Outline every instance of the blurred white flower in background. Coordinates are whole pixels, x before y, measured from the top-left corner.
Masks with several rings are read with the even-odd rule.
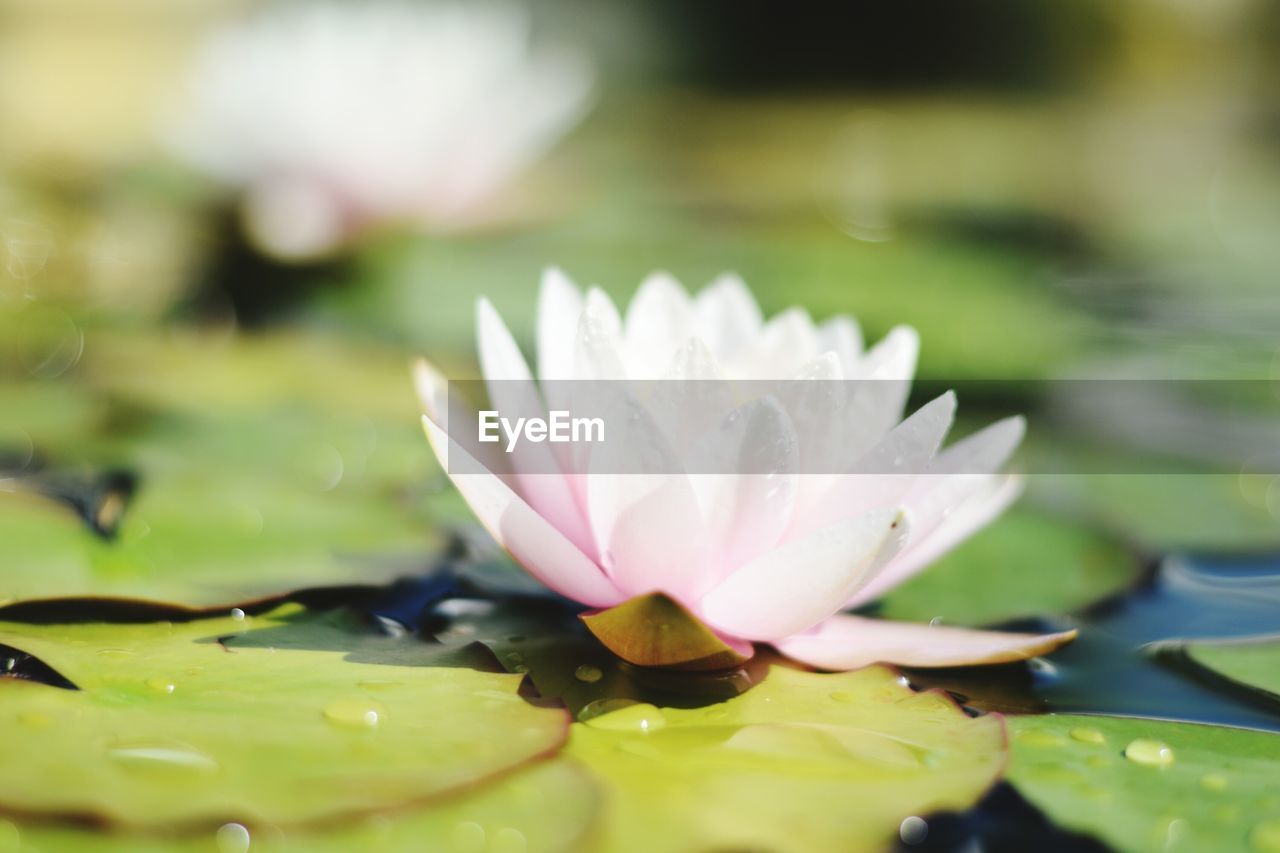
[[[536,44],[528,14],[518,6],[496,3],[410,3],[400,0],[278,5],[213,35],[195,59],[188,110],[174,137],[180,158],[218,182],[242,192],[242,212],[248,236],[260,249],[283,259],[310,259],[341,248],[364,230],[388,223],[410,223],[432,230],[452,230],[485,217],[481,209],[521,169],[539,156],[579,119],[589,102],[593,68],[584,56],[569,49]]]

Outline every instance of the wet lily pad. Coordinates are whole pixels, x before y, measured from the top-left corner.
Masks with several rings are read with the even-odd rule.
[[[0,580],[0,603],[71,596],[132,597],[197,606],[226,605],[324,584],[376,583],[418,570],[441,540],[422,519],[406,512],[391,512],[380,502],[345,500],[339,495],[303,489],[246,471],[217,471],[196,463],[144,481],[120,519],[116,536],[109,540],[97,534],[66,505],[32,493],[0,493],[0,562],[6,569]]]
[[[773,666],[760,686],[727,702],[697,709],[660,708],[647,704],[629,704],[574,725],[567,753],[587,766],[606,789],[600,831],[604,849],[620,851],[761,849],[783,851],[882,849],[894,837],[903,819],[935,810],[967,808],[999,777],[1006,755],[1004,724],[998,716],[969,718],[941,693],[913,693],[891,669],[876,667],[830,676]]]
[[[1052,716],[1009,718],[1013,737],[1009,778],[1027,798],[1061,825],[1095,835],[1120,850],[1149,851],[1180,850],[1192,851],[1273,850],[1280,819],[1280,794],[1276,788],[1275,769],[1280,758],[1280,735],[1225,727],[1094,716],[1056,715]]]
[[[908,621],[928,621],[935,618],[953,624],[980,625],[1028,616],[1067,612],[1123,589],[1136,579],[1143,567],[1137,556],[1115,539],[1093,531],[1084,525],[1019,506],[908,582],[890,592],[883,601],[881,614],[887,618]]]
[[[1186,652],[1192,660],[1232,680],[1280,697],[1280,636],[1236,643],[1223,643],[1209,642],[1188,644]]]
[[[70,690],[26,681],[0,680],[0,726],[22,735],[0,740],[0,766],[24,768],[20,774],[0,774],[0,808],[15,814],[77,817],[132,827],[215,827],[226,821],[280,826],[329,821],[412,804],[464,789],[559,748],[569,720],[562,710],[534,707],[517,695],[519,676],[475,670],[486,658],[404,637],[384,637],[341,612],[317,614],[294,608],[266,616],[199,620],[184,624],[0,626],[0,643],[33,654],[82,689]]]
[[[151,837],[0,820],[0,850],[7,850],[6,839],[21,842],[20,850],[107,853],[208,853],[213,850],[291,853],[295,851],[318,853],[376,850],[386,853],[420,853],[428,850],[493,851],[522,851],[526,853],[563,853],[582,849],[597,808],[597,788],[582,768],[566,760],[548,760],[501,778],[463,795],[406,811],[360,819],[324,831],[280,830],[255,831],[234,823],[188,837],[159,839]]]

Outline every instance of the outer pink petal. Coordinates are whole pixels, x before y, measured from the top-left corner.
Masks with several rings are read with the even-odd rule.
[[[509,419],[543,417],[547,411],[527,364],[508,328],[490,302],[482,298],[477,305],[477,322],[480,359],[491,401],[501,416]],[[525,441],[508,454],[518,482],[520,495],[541,515],[545,517],[580,549],[589,555],[594,553],[594,541],[551,444]]]
[[[697,612],[711,627],[734,636],[756,640],[768,640],[786,637],[807,629],[838,611],[848,597],[874,576],[881,553],[894,542],[894,534],[903,521],[898,510],[877,510],[854,519],[837,524],[773,550],[742,567],[709,592],[698,605]]]
[[[598,567],[560,532],[497,477],[489,473],[449,475],[482,524],[500,545],[508,551],[518,563],[550,588],[581,603],[596,607],[608,607],[620,603],[624,598]],[[469,470],[481,470],[473,457],[429,418],[423,417],[423,423],[429,440],[438,458],[447,471],[449,456],[461,455],[454,463]]]
[[[772,643],[785,655],[801,662],[826,670],[850,670],[878,662],[919,667],[947,667],[1011,662],[1049,653],[1074,639],[1078,631],[1038,635],[903,623],[839,614],[809,631]]]
[[[878,598],[886,592],[921,571],[1000,515],[1020,495],[1022,483],[1019,478],[1009,475],[1001,478],[992,478],[987,484],[987,489],[971,497],[938,525],[921,537],[914,536],[909,545],[873,580],[855,594],[848,603],[848,607],[855,607]]]

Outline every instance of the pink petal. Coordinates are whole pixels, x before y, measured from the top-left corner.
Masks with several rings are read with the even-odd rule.
[[[723,418],[716,428],[699,439],[685,460],[694,472],[689,478],[696,495],[709,540],[710,556],[716,570],[705,574],[710,585],[721,582],[728,574],[776,546],[790,523],[799,483],[797,441],[787,414],[772,397],[750,401]],[[707,588],[698,588],[696,594],[706,593]]]
[[[550,588],[581,603],[596,607],[609,607],[621,602],[625,598],[598,567],[559,531],[495,475],[480,472],[479,463],[429,418],[423,417],[423,423],[429,440],[440,462],[449,470],[449,458],[454,456],[454,464],[479,473],[451,474],[451,478],[482,524],[499,544],[522,566]]]
[[[953,511],[944,521],[922,537],[915,537],[899,556],[888,565],[884,572],[850,598],[849,607],[855,607],[874,600],[926,568],[946,553],[999,516],[1021,493],[1022,481],[1017,477],[1010,475],[1002,478],[991,478],[979,493],[972,496]]]
[[[896,622],[839,614],[809,631],[772,643],[785,655],[804,663],[826,670],[849,670],[876,663],[923,667],[947,667],[1011,662],[1049,653],[1074,639],[1076,630],[1044,635],[1000,632]]]
[[[923,406],[893,429],[842,476],[825,479],[826,491],[819,495],[806,495],[810,503],[796,516],[790,536],[800,537],[845,518],[856,516],[875,508],[899,504],[911,488],[916,476],[928,468],[954,419],[956,400],[953,392],[947,392]],[[913,535],[918,535],[918,523],[913,511],[912,523]],[[805,464],[815,466],[814,459]]]
[[[482,298],[477,305],[477,324],[481,365],[492,404],[502,417],[510,419],[545,417],[547,409],[520,350],[504,322],[488,300]],[[508,455],[519,484],[519,493],[534,509],[587,554],[594,554],[594,543],[584,517],[571,491],[550,443],[522,441]]]
[[[880,509],[820,530],[805,538],[782,545],[738,569],[702,599],[696,612],[714,628],[738,637],[759,640],[782,638],[803,631],[838,611],[846,600],[874,575],[880,554],[895,539],[895,528],[904,523],[898,510]]]
[[[685,603],[688,591],[700,585],[700,574],[711,571],[706,556],[706,531],[690,482],[658,426],[642,405],[626,394],[607,410],[604,418],[612,431],[607,441],[592,447],[585,484],[589,521],[601,554],[601,562],[617,587],[632,596],[661,591]]]
[[[1025,431],[1025,423],[1020,416],[999,421],[942,451],[926,475],[919,478],[904,502],[911,510],[913,523],[913,541],[885,572],[861,590],[848,604],[852,607],[873,600],[920,571],[999,516],[1021,493],[1021,481],[1013,477],[982,473],[1000,469],[1016,447]]]

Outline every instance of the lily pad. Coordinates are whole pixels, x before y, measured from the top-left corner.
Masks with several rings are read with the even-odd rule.
[[[582,768],[566,760],[547,760],[498,779],[464,795],[408,811],[365,818],[322,831],[288,830],[252,831],[235,823],[185,838],[159,838],[29,823],[16,823],[0,818],[0,850],[6,850],[5,839],[22,842],[13,848],[40,853],[90,851],[94,853],[208,853],[212,850],[277,853],[377,850],[383,853],[419,853],[431,850],[483,851],[522,851],[526,853],[562,853],[582,849],[598,805],[597,788]]]
[[[1276,788],[1276,766],[1280,759],[1280,735],[1232,728],[1114,717],[1056,715],[1052,716],[1010,718],[1013,750],[1008,776],[1021,792],[1058,824],[1096,836],[1118,849],[1138,851],[1275,850],[1275,830],[1280,829],[1280,794]]]
[[[651,666],[694,671],[736,668],[750,658],[752,651],[749,645],[745,648],[732,648],[679,603],[664,594],[654,593],[636,597],[614,607],[581,615],[582,621],[597,639],[624,661],[639,666]]]
[[[698,709],[660,708],[646,704],[628,705],[574,725],[567,752],[595,773],[606,793],[600,831],[603,848],[616,851],[760,849],[786,851],[882,849],[895,837],[904,818],[941,809],[961,809],[973,804],[1001,773],[1006,754],[1004,723],[998,715],[970,719],[943,693],[914,693],[893,670],[877,666],[850,673],[824,675],[774,666],[758,687],[726,702]]]
[[[982,625],[1020,617],[1071,611],[1125,588],[1136,579],[1143,567],[1137,556],[1120,542],[1082,526],[1029,508],[1017,507],[920,574],[888,594],[882,605],[882,615],[890,619],[920,622],[938,618],[945,622],[964,625]]]
[[[341,612],[317,614],[296,608],[263,616],[135,625],[0,625],[0,643],[38,657],[81,689],[70,690],[17,680],[1,680],[0,727],[23,734],[0,741],[0,766],[23,769],[21,773],[0,774],[0,808],[14,814],[83,817],[120,826],[193,828],[235,821],[253,826],[335,821],[456,792],[559,748],[569,720],[562,710],[534,707],[517,695],[519,676],[472,669],[484,662],[464,651],[378,634]]]
[[[228,605],[287,592],[301,587],[386,581],[418,569],[440,540],[423,518],[378,500],[345,499],[343,494],[305,488],[248,470],[222,469],[198,461],[174,465],[143,479],[132,502],[123,511],[115,538],[108,540],[97,534],[64,504],[34,493],[0,493],[0,562],[6,569],[0,580],[0,602],[73,596],[134,597],[197,606]]]
[[[1272,694],[1280,699],[1280,636],[1236,643],[1191,643],[1186,648],[1186,652],[1192,660],[1234,681]]]

